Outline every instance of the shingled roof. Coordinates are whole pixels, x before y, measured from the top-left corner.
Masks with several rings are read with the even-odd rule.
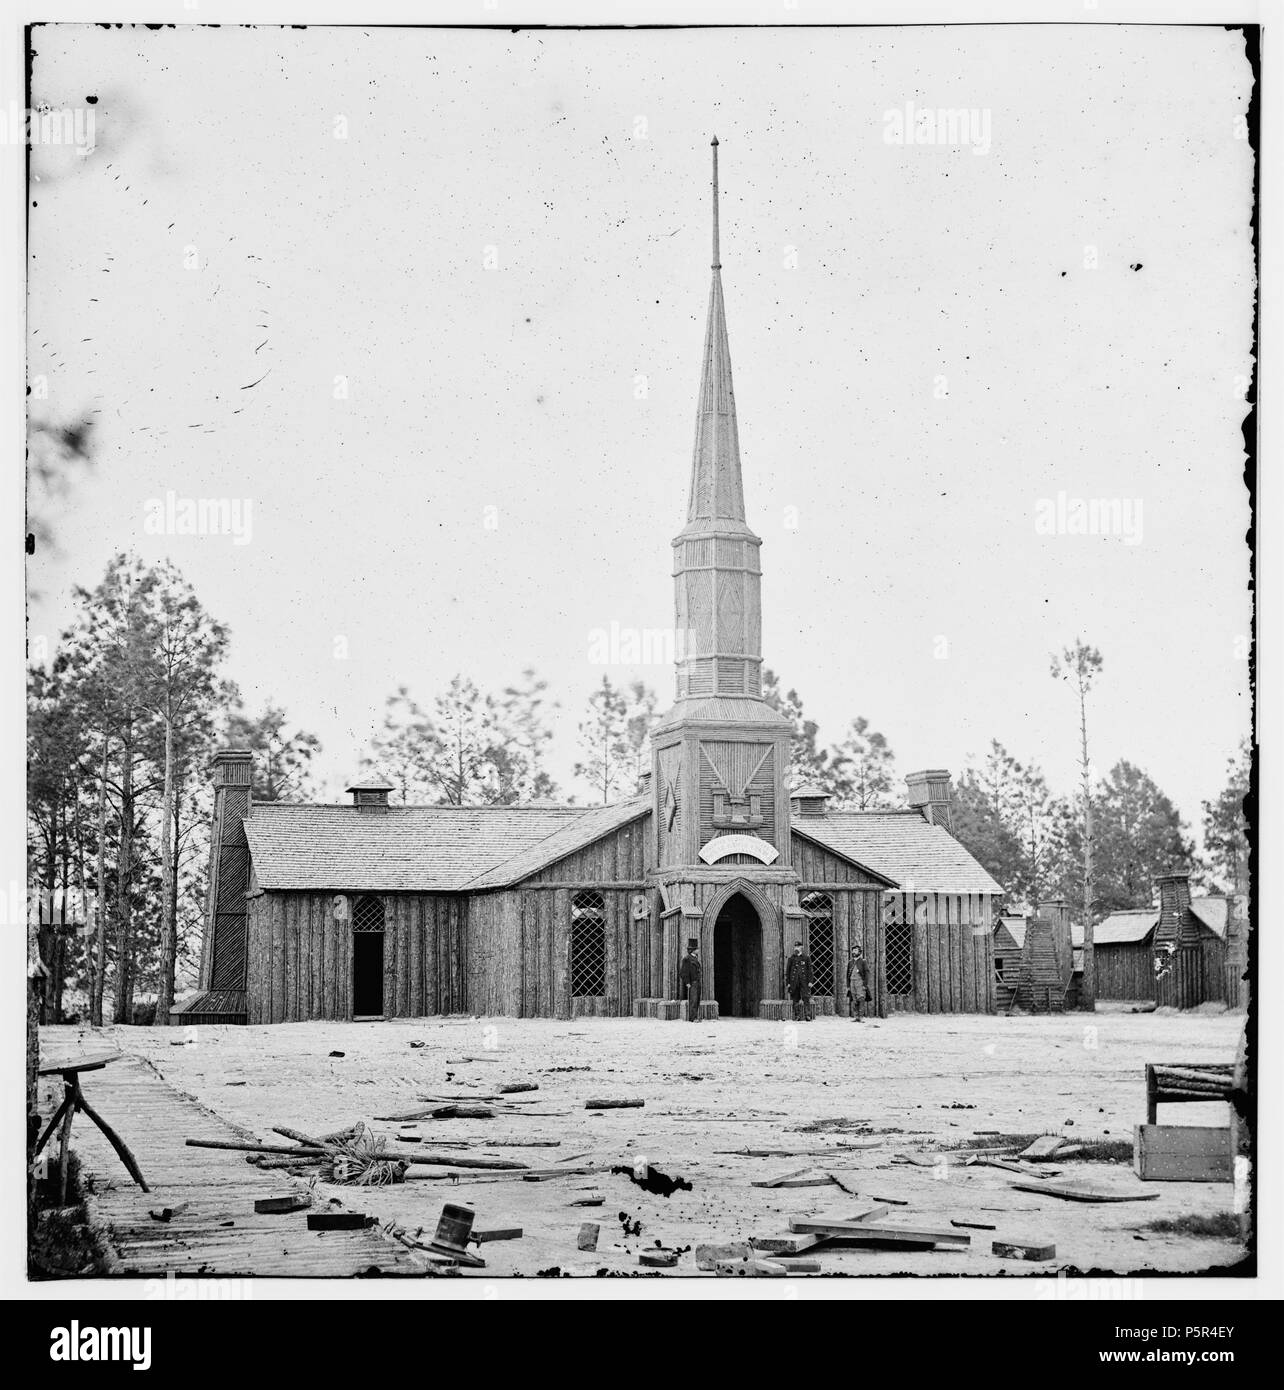
[[[917,811],[887,812],[830,811],[820,815],[811,815],[791,822],[794,833],[810,839],[904,890],[928,893],[973,893],[998,894],[1004,891],[957,839],[942,827],[927,822]]]
[[[646,812],[650,802],[640,798],[608,807],[391,807],[377,814],[364,813],[349,805],[311,805],[275,802],[256,803],[244,822],[259,888],[266,890],[313,890],[405,892],[454,891],[503,886],[520,880]]]
[[[1108,915],[1094,928],[1094,946],[1142,943],[1157,924],[1160,914],[1158,907],[1117,911]],[[1192,915],[1220,939],[1225,939],[1228,914],[1228,905],[1225,898],[1218,896],[1193,897],[1190,904]],[[1077,945],[1082,944],[1083,936],[1082,925],[1076,925],[1072,930],[1072,942]]]

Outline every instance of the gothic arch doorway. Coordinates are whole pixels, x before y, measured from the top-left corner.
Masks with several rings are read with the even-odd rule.
[[[755,907],[743,893],[736,892],[718,909],[713,929],[713,992],[719,1006],[719,1016],[756,1017],[763,994],[763,924]]]

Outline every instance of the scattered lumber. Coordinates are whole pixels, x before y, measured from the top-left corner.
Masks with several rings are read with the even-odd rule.
[[[523,1171],[479,1174],[470,1170],[453,1169],[443,1173],[409,1173],[407,1177],[420,1180],[482,1183],[520,1180],[539,1181],[560,1177],[592,1174],[595,1170],[585,1167],[538,1170],[525,1169],[523,1165],[513,1165]]]
[[[644,1267],[663,1268],[670,1268],[676,1266],[678,1258],[677,1251],[654,1249],[647,1251],[642,1251],[639,1255],[639,1265]]]
[[[830,1237],[819,1234],[804,1234],[792,1233],[762,1237],[750,1237],[750,1244],[753,1249],[764,1253],[782,1256],[796,1255],[824,1243]]]
[[[905,1206],[909,1205],[908,1199],[901,1199],[871,1194],[869,1199],[877,1203],[899,1206]]]
[[[1056,1248],[1054,1243],[1036,1243],[1020,1241],[1004,1241],[994,1240],[991,1247],[993,1255],[1003,1258],[1012,1258],[1034,1262],[1054,1260],[1056,1256]]]
[[[832,1185],[833,1180],[828,1173],[817,1173],[810,1169],[801,1169],[786,1174],[780,1175],[773,1179],[752,1181],[751,1186],[761,1188],[802,1188]]]
[[[984,1230],[996,1230],[997,1226],[994,1224],[960,1220],[951,1218],[951,1225],[960,1228]]]
[[[375,1223],[373,1218],[357,1212],[338,1211],[334,1212],[310,1212],[306,1218],[308,1229],[318,1231],[341,1230],[359,1230]]]
[[[324,1149],[332,1145],[321,1139],[312,1137],[287,1127],[277,1127],[273,1126],[272,1132],[294,1140],[299,1144],[309,1148],[319,1148]]]
[[[1020,1151],[1019,1157],[1025,1159],[1035,1159],[1050,1158],[1069,1142],[1061,1136],[1057,1135],[1040,1135],[1028,1147]]]
[[[1043,1165],[1036,1165],[994,1158],[976,1160],[979,1166],[993,1167],[1028,1176],[1041,1177],[1051,1177],[1061,1173],[1060,1168]]]
[[[628,1098],[590,1098],[584,1102],[584,1109],[595,1110],[626,1108],[636,1108],[643,1107],[645,1103],[644,1099]]]
[[[285,1195],[256,1199],[254,1203],[255,1214],[287,1214],[310,1208],[312,1199],[310,1195],[305,1193],[291,1193]]]
[[[185,1202],[173,1207],[166,1207],[159,1210],[149,1209],[148,1214],[150,1218],[158,1222],[167,1224],[176,1216],[187,1210],[190,1204]]]
[[[283,1154],[297,1156],[314,1156],[322,1158],[330,1157],[329,1151],[323,1148],[306,1148],[228,1140],[187,1138],[185,1144],[190,1147],[209,1148],[266,1154]]]
[[[497,1057],[488,1057],[466,1056],[461,1058],[449,1059],[445,1059],[447,1065],[457,1065],[480,1062],[483,1063],[497,1063],[500,1059]]]
[[[246,1154],[246,1162],[264,1170],[301,1170],[309,1166],[314,1167],[327,1161],[327,1156],[320,1154],[304,1154],[296,1156],[252,1154]]]
[[[695,1251],[696,1266],[698,1270],[709,1272],[714,1271],[719,1262],[734,1260],[746,1260],[752,1257],[752,1248],[749,1243],[741,1242],[720,1244],[707,1244],[697,1245]]]
[[[583,1222],[580,1227],[577,1237],[577,1250],[584,1251],[596,1251],[600,1230],[599,1224],[595,1222]]]
[[[1011,1184],[1014,1190],[1058,1197],[1068,1200],[1095,1203],[1156,1199],[1160,1193],[1153,1191],[1119,1192],[1119,1191],[1093,1187],[1085,1183],[1043,1180],[1039,1182],[1020,1182]]]
[[[822,1272],[822,1267],[819,1261],[808,1259],[790,1259],[784,1267],[787,1275],[804,1274],[817,1274]]]
[[[511,1227],[509,1228],[497,1228],[481,1230],[474,1230],[471,1234],[471,1239],[479,1244],[488,1242],[509,1240],[523,1238],[523,1227]]]
[[[592,1195],[585,1197],[573,1200],[568,1204],[572,1207],[593,1208],[604,1205],[604,1197],[600,1195]]]
[[[498,1091],[502,1095],[540,1090],[538,1084],[531,1082],[513,1082],[505,1084],[499,1086]]]
[[[751,1259],[747,1260],[729,1260],[719,1261],[715,1267],[717,1273],[722,1276],[741,1277],[785,1277],[787,1273],[786,1267],[778,1262],[764,1259]]]
[[[791,1217],[789,1223],[790,1230],[797,1233],[822,1235],[864,1242],[878,1242],[970,1246],[971,1238],[954,1230],[946,1231],[937,1229],[889,1226],[868,1220],[824,1219]]]
[[[399,1153],[392,1150],[380,1155],[390,1160],[398,1160],[418,1166],[447,1166],[457,1168],[472,1168],[488,1170],[509,1170],[513,1171],[526,1170],[528,1165],[519,1161],[494,1158],[475,1157],[458,1154],[443,1154]]]
[[[949,1167],[968,1167],[976,1160],[971,1156],[961,1156],[955,1151],[942,1151],[935,1153],[917,1153],[913,1154],[901,1153],[892,1156],[893,1163],[906,1163],[918,1167],[932,1168]]]
[[[751,1186],[763,1188],[771,1188],[779,1186],[787,1180],[800,1177],[810,1172],[811,1168],[801,1168],[769,1179],[752,1181]]]
[[[449,1104],[437,1107],[431,1110],[428,1117],[438,1121],[450,1119],[493,1119],[495,1115],[494,1109],[488,1106],[476,1105]]]
[[[828,1175],[832,1182],[839,1186],[847,1195],[861,1196],[858,1174],[832,1170],[828,1170]]]
[[[840,1144],[818,1149],[764,1149],[742,1148],[734,1150],[718,1150],[713,1153],[722,1156],[791,1158],[798,1157],[832,1157],[845,1151],[866,1149],[879,1146],[882,1140]],[[671,1116],[667,1118],[693,1118]]]

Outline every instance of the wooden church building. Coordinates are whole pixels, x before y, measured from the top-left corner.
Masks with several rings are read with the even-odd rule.
[[[760,539],[746,521],[719,252],[717,144],[714,140],[712,274],[686,523],[672,542],[677,630],[691,634],[677,664],[675,704],[652,730],[652,772],[634,798],[603,807],[394,807],[381,781],[355,784],[349,805],[251,804],[251,753],[231,749],[215,756],[210,893],[198,992],[174,1010],[174,1022],[200,1023],[406,1017],[457,1013],[518,1016],[643,1015],[678,1019],[678,966],[689,940],[700,945],[707,1016],[781,1017],[786,956],[798,940],[810,951],[817,1011],[846,1013],[845,968],[851,943],[864,946],[873,1012],[994,1012],[993,923],[999,886],[952,835],[950,776],[939,769],[910,775],[908,811],[830,810],[822,788],[791,789],[790,724],[762,696]]]

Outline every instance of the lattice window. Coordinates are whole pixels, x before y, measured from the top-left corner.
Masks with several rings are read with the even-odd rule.
[[[605,901],[601,892],[583,891],[574,895],[571,905],[570,978],[572,997],[592,997],[606,995],[606,934]]]
[[[914,992],[913,929],[910,923],[901,921],[888,923],[885,929],[886,985],[889,995],[909,995]]]
[[[811,892],[802,896],[801,905],[807,920],[807,949],[811,960],[812,972],[811,992],[816,995],[835,995],[834,960],[833,898],[829,893]]]
[[[360,899],[353,910],[353,931],[358,933],[369,932],[382,933],[385,929],[385,912],[382,900],[376,897],[367,895]]]

